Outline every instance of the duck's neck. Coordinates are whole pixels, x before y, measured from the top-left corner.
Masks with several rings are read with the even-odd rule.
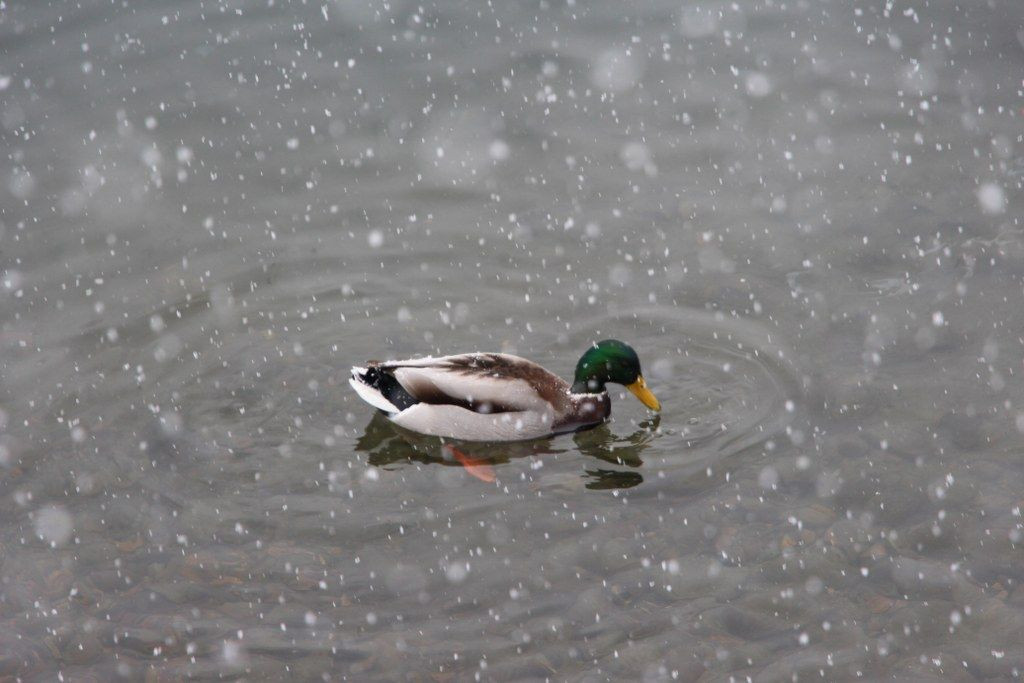
[[[607,392],[602,390],[598,393],[585,391],[578,393],[570,394],[570,406],[555,420],[554,431],[558,433],[589,428],[601,423],[609,418],[611,411],[611,401]]]
[[[598,394],[606,392],[605,383],[595,379],[585,381],[581,380],[575,381],[572,385],[570,390],[572,394]]]

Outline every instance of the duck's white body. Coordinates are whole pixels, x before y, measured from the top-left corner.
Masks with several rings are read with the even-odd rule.
[[[365,367],[353,367],[349,383],[363,400],[386,413],[395,424],[418,433],[463,440],[484,441],[512,441],[533,439],[594,426],[606,420],[610,413],[610,402],[607,392],[572,394],[568,383],[529,360],[508,354],[490,353],[472,353],[440,357],[372,363]]]

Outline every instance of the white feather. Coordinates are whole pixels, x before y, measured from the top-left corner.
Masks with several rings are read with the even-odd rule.
[[[488,402],[514,409],[542,411],[551,407],[529,383],[521,379],[491,377],[487,375],[470,375],[455,369],[435,366],[429,367],[401,367],[393,370],[394,377],[413,396],[421,395],[425,385],[434,387],[440,392],[457,400],[478,403]]]
[[[389,401],[377,390],[363,382],[356,373],[357,368],[353,368],[353,376],[349,380],[350,385],[362,399],[374,407],[392,414],[400,412],[398,408]]]
[[[400,411],[377,391],[360,381],[359,375],[366,372],[363,368],[353,368],[353,378],[350,382],[359,395],[369,403],[389,413],[388,417],[399,426],[423,434],[470,441],[512,441],[536,439],[552,434],[555,415],[553,406],[539,395],[536,389],[527,381],[512,377],[497,377],[491,374],[466,372],[464,364],[479,354],[460,354],[454,356],[430,357],[380,363],[378,367],[389,372],[411,396],[424,399],[440,394],[452,398],[454,402],[469,402],[479,406],[492,403],[510,412],[488,413],[485,408],[479,412],[456,405],[421,402]],[[509,357],[514,362],[534,365],[525,359]],[[460,361],[456,367],[451,367],[456,358]]]
[[[511,441],[535,439],[551,434],[552,412],[549,408],[543,412],[524,411],[493,414],[482,414],[456,406],[419,403],[390,417],[393,422],[405,428],[424,434],[470,441]]]
[[[459,354],[439,357],[428,356],[420,358],[400,360],[386,361],[378,363],[377,367],[387,369],[399,366],[425,367],[440,364],[446,364],[450,359],[459,357]]]

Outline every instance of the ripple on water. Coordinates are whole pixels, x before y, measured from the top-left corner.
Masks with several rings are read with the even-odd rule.
[[[616,336],[628,340],[637,349],[650,381],[663,405],[661,424],[662,439],[685,450],[677,455],[681,461],[728,457],[776,436],[792,418],[791,409],[801,394],[797,368],[779,336],[754,321],[693,309],[659,306],[634,309],[628,313],[610,314],[578,322],[577,329],[588,330],[586,339],[580,335],[576,345],[586,343],[591,335],[597,338]]]

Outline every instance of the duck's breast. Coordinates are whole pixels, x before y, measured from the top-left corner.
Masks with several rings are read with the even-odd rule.
[[[517,441],[545,437],[553,432],[554,415],[549,405],[545,410],[516,411],[490,414],[477,412],[455,405],[419,403],[391,417],[392,421],[400,426],[423,434],[469,441]]]
[[[569,409],[557,418],[552,429],[557,433],[573,432],[595,426],[605,421],[610,417],[611,409],[611,402],[608,394],[604,392],[599,394],[570,395]]]

